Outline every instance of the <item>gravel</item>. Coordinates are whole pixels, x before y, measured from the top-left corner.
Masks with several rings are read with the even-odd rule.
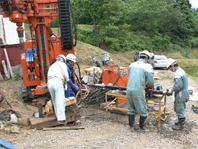
[[[46,131],[31,129],[29,129],[26,127],[21,128],[21,133],[17,134],[8,134],[0,132],[1,139],[3,139],[11,143],[21,149],[41,149],[52,148],[61,149],[65,148],[70,149],[103,149],[101,148],[110,149],[124,149],[128,148],[133,149],[141,149],[143,148],[148,149],[152,148],[161,149],[173,148],[177,149],[198,148],[198,116],[193,112],[191,108],[193,104],[197,106],[197,101],[190,101],[187,103],[186,112],[187,118],[184,129],[180,131],[176,131],[171,128],[175,121],[177,121],[177,117],[173,109],[173,96],[168,96],[167,101],[166,110],[170,112],[165,121],[161,121],[161,126],[158,130],[157,125],[157,121],[155,116],[148,116],[146,121],[146,125],[151,131],[147,133],[143,133],[139,131],[130,132],[128,124],[128,119],[127,115],[116,114],[109,112],[108,114],[108,118],[105,117],[105,110],[94,109],[95,114],[91,115],[86,115],[93,109],[87,108],[82,108],[81,111],[81,125],[85,127],[85,129],[75,130],[54,130]],[[170,88],[173,84],[173,78],[172,74],[165,70],[156,70],[161,78],[160,80],[156,80],[155,84],[162,84],[164,90],[165,89]],[[193,86],[197,88],[198,86],[197,82],[189,78],[189,85]],[[138,126],[139,117],[137,114],[135,124]]]

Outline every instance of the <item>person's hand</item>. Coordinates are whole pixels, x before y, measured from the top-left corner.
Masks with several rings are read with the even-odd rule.
[[[76,92],[79,91],[79,87],[77,85],[73,84],[72,87]]]
[[[173,93],[172,89],[168,89],[167,92],[168,97],[169,96],[172,95],[172,91]]]

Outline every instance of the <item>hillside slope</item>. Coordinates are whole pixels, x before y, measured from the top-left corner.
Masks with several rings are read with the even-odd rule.
[[[121,53],[115,52],[108,52],[104,50],[94,46],[84,43],[78,40],[77,45],[75,48],[75,52],[77,59],[78,62],[83,65],[93,65],[89,62],[91,61],[91,56],[95,56],[96,59],[101,59],[101,54],[105,52],[105,53],[109,53],[110,56],[113,60],[116,65],[124,66],[128,66],[133,60],[133,57],[135,53],[135,51],[131,51],[126,53],[126,52]]]
[[[80,41],[78,41],[76,46],[75,49],[75,53],[77,57],[77,61],[82,65],[91,65],[90,62],[92,54],[97,59],[101,59],[101,54],[104,52],[109,53],[110,56],[113,60],[115,64],[121,66],[125,67],[130,65],[134,60],[134,56],[137,51],[138,50],[128,51],[123,51],[119,52],[113,51],[106,51],[97,47],[93,46],[89,44],[84,43]],[[188,57],[184,57],[182,53],[177,51],[178,52],[167,52],[153,51],[149,51],[152,52],[158,55],[165,55],[169,58],[173,58],[177,60],[180,66],[198,66],[198,58],[197,60],[198,54],[198,50],[196,49],[192,49],[192,50],[188,52]]]

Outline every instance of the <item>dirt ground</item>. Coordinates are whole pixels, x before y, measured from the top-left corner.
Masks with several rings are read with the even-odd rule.
[[[108,117],[105,116],[105,110],[94,108],[80,108],[81,118],[81,126],[85,126],[85,129],[77,130],[53,130],[47,131],[32,129],[31,130],[26,120],[30,117],[32,117],[34,112],[38,112],[37,107],[27,104],[21,102],[21,94],[20,94],[22,82],[20,76],[12,79],[0,82],[0,90],[5,92],[8,101],[13,108],[12,109],[20,112],[23,120],[18,124],[12,124],[8,122],[0,121],[0,138],[16,146],[21,149],[41,149],[52,148],[61,149],[65,148],[74,149],[83,149],[87,148],[94,149],[106,148],[113,149],[135,148],[139,149],[146,148],[162,148],[160,149],[171,148],[185,149],[190,148],[198,148],[198,135],[197,137],[198,129],[198,115],[192,111],[192,105],[198,106],[198,98],[197,94],[198,82],[189,78],[189,86],[195,87],[195,91],[193,96],[191,96],[192,101],[190,100],[187,104],[186,111],[187,119],[185,124],[185,128],[181,131],[174,131],[171,127],[177,119],[176,115],[173,110],[173,104],[174,100],[172,96],[167,97],[166,111],[170,113],[166,118],[165,121],[161,121],[161,127],[157,129],[157,120],[155,116],[149,115],[146,121],[146,125],[151,131],[147,133],[142,133],[138,131],[132,132],[129,131],[127,115],[117,114],[108,112]],[[164,90],[172,87],[173,83],[173,73],[166,70],[155,70],[155,71],[161,79],[155,80],[155,84],[161,84]],[[13,126],[19,127],[19,131],[16,133],[10,133],[5,129]],[[10,108],[5,102],[0,104],[0,111]],[[139,117],[137,114],[135,124],[138,125]]]

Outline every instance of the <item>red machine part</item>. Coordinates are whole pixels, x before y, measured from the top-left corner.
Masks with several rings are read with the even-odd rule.
[[[103,68],[102,81],[102,83],[106,84],[104,85],[113,84],[115,86],[117,86],[126,87],[128,82],[128,75],[129,71],[127,67],[122,67],[116,66],[115,68],[115,65],[111,64],[110,63],[109,67],[107,67]],[[118,69],[115,69],[116,68]]]
[[[109,67],[107,67],[103,68],[102,79],[102,83],[104,83],[106,85],[113,84],[114,86],[127,87],[128,79],[129,70],[128,67],[122,67],[116,66],[115,68],[115,65],[114,64],[110,64]],[[127,98],[120,97],[118,95],[118,103],[124,103],[128,100],[122,100]],[[116,67],[118,69],[115,69]]]

